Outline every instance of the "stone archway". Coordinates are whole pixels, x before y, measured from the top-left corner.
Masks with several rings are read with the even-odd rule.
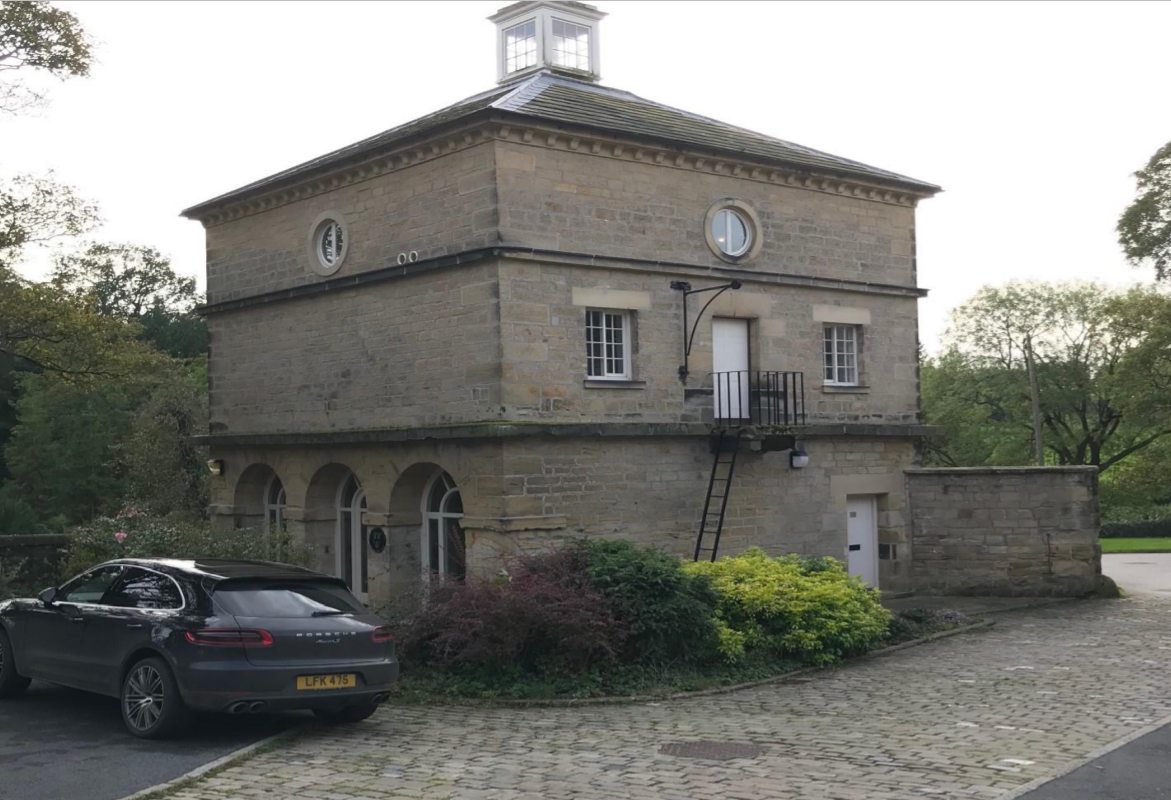
[[[321,467],[314,474],[307,487],[302,514],[304,542],[314,551],[314,569],[332,575],[339,574],[337,542],[339,518],[338,511],[339,493],[349,478],[354,475],[354,471],[346,465],[334,462]]]
[[[439,540],[432,541],[428,535],[433,528],[436,534],[447,529],[444,523],[457,520],[463,514],[458,489],[449,472],[435,462],[417,462],[400,474],[392,489],[389,506],[386,575],[389,593],[393,596],[417,592],[431,568],[440,558]],[[442,560],[444,565],[455,564],[461,577],[463,573],[462,531],[456,533],[460,552]],[[449,548],[442,548],[446,557]]]
[[[284,495],[283,486],[278,475],[270,465],[262,463],[254,463],[244,469],[236,483],[233,499],[233,523],[236,528],[247,528],[260,529],[269,524],[281,524],[284,504]]]

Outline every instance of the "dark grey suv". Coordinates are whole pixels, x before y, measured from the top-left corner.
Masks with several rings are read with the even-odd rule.
[[[154,738],[181,733],[192,710],[243,714],[271,710],[308,709],[329,721],[355,722],[368,718],[386,697],[399,672],[391,632],[382,620],[365,609],[340,579],[293,566],[266,562],[122,559],[101,564],[36,598],[0,602],[0,699],[20,696],[33,678],[121,698],[123,722],[134,736]]]

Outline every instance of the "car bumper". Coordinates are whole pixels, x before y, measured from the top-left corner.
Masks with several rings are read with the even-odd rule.
[[[230,665],[204,665],[177,674],[180,692],[187,705],[196,710],[241,713],[240,703],[244,703],[251,712],[308,709],[335,709],[372,702],[391,689],[398,676],[399,667],[396,660],[353,663],[332,663],[326,666],[263,666],[235,664]],[[297,690],[297,677],[323,674],[356,674],[357,686],[346,689]]]

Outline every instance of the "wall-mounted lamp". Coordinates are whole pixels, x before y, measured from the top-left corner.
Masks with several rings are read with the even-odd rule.
[[[223,460],[213,459],[206,462],[210,473],[215,476],[222,476],[224,473],[225,464]]]
[[[690,283],[685,281],[674,281],[670,282],[670,289],[683,292],[683,312],[682,316],[683,326],[684,362],[679,368],[678,373],[681,382],[686,383],[689,374],[688,361],[696,331],[703,314],[716,298],[728,290],[739,290],[743,284],[736,279],[728,283],[699,289],[693,289]],[[694,325],[689,328],[688,321],[688,298],[692,295],[711,291],[716,292],[701,309],[696,318]]]
[[[807,452],[798,448],[793,448],[790,452],[789,460],[791,468],[796,469],[802,469],[808,466],[810,458]]]

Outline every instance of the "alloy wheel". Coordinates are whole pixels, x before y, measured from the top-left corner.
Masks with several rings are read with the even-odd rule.
[[[163,678],[155,667],[148,664],[143,664],[134,668],[126,683],[123,695],[123,705],[128,724],[138,731],[147,732],[157,724],[163,712],[165,699]]]

